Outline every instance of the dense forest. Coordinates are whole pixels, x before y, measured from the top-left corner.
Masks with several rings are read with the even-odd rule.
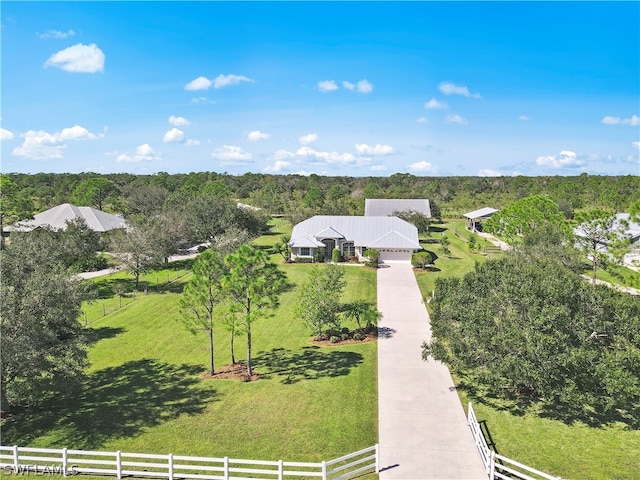
[[[435,217],[456,218],[469,211],[486,206],[500,209],[521,198],[533,195],[544,195],[556,203],[567,219],[573,218],[574,212],[584,209],[601,208],[623,212],[634,202],[640,199],[640,176],[595,176],[584,174],[577,176],[517,177],[425,177],[399,173],[386,177],[341,177],[289,175],[275,175],[248,173],[238,176],[223,173],[207,172],[176,174],[159,172],[151,175],[81,173],[77,174],[2,174],[2,196],[11,198],[12,209],[5,204],[2,208],[6,224],[18,217],[33,214],[65,202],[96,207],[113,213],[150,215],[183,198],[206,194],[241,202],[265,209],[268,213],[291,216],[294,222],[315,214],[363,215],[365,198],[427,198],[432,202]]]

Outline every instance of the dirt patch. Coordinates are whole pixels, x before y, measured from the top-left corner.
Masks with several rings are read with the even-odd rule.
[[[340,341],[335,343],[329,340],[317,340],[315,337],[310,340],[310,343],[321,346],[335,347],[340,346],[354,344],[358,344],[365,343],[377,340],[378,336],[377,333],[372,333],[368,334],[365,334],[365,338],[362,340],[356,340],[352,338]]]
[[[208,379],[225,379],[245,381],[246,382],[260,380],[260,375],[254,371],[250,378],[247,374],[247,367],[245,363],[236,363],[234,364],[229,364],[219,368],[215,371],[214,375],[211,375],[207,372],[200,374],[201,378]]]

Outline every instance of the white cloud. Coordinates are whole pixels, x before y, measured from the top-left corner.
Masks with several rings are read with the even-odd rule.
[[[221,148],[217,148],[212,151],[211,156],[220,160],[221,160],[222,164],[239,162],[243,162],[250,161],[252,157],[251,153],[243,151],[241,147],[229,145],[225,145]]]
[[[199,146],[201,142],[199,140],[195,139],[187,139],[185,143],[186,146]]]
[[[370,167],[370,171],[377,171],[375,172],[382,171],[386,171],[387,169],[388,168],[384,165],[374,165]]]
[[[464,96],[468,98],[481,98],[480,94],[476,93],[471,94],[467,86],[458,86],[451,82],[441,82],[438,87],[441,92],[446,95],[450,95],[455,94]]]
[[[265,133],[261,132],[258,130],[249,132],[247,137],[249,141],[254,142],[262,140],[266,140],[270,138],[270,134]]]
[[[521,115],[517,118],[521,121],[528,121],[531,119],[525,115]]]
[[[373,90],[373,84],[372,84],[366,79],[364,79],[357,82],[356,87],[357,91],[364,94],[371,93]]]
[[[409,164],[408,170],[416,172],[435,173],[436,169],[435,168],[430,162],[424,161],[419,161],[421,162],[416,162],[410,165]]]
[[[434,98],[433,98],[426,102],[423,108],[428,109],[446,109],[449,107],[448,106],[445,102],[441,102]]]
[[[344,88],[348,90],[354,90],[355,88],[355,84],[352,83],[347,81],[343,81],[342,83]]]
[[[295,158],[295,154],[286,150],[282,149],[279,149],[267,158],[270,160],[280,161],[284,161],[289,160]]]
[[[136,148],[135,154],[132,156],[128,154],[121,154],[116,158],[116,162],[121,163],[123,162],[128,163],[134,163],[146,161],[156,161],[161,160],[161,156],[148,144],[142,144]]]
[[[304,135],[299,137],[299,142],[303,145],[308,145],[317,141],[318,137],[317,133],[309,133],[311,134]]]
[[[4,141],[11,140],[14,138],[14,134],[10,131],[3,128],[0,128],[0,141]]]
[[[540,166],[546,166],[558,169],[565,168],[574,168],[584,166],[585,164],[584,160],[579,159],[576,153],[571,151],[561,151],[558,155],[548,156],[539,156],[536,160],[536,164]]]
[[[624,118],[612,116],[606,116],[602,118],[601,123],[609,125],[617,125],[640,126],[640,118],[636,115],[631,116],[633,117],[628,118]]]
[[[357,154],[362,155],[381,156],[393,154],[394,150],[392,146],[388,145],[377,144],[374,146],[370,146],[366,144],[355,144],[355,147]]]
[[[87,45],[80,43],[59,51],[53,55],[45,62],[44,67],[54,66],[69,72],[89,73],[104,72],[105,56],[101,49],[95,44]]]
[[[184,132],[175,127],[170,130],[166,132],[163,138],[163,143],[178,143],[184,141]]]
[[[243,82],[249,82],[253,83],[254,80],[242,75],[235,75],[233,74],[225,75],[222,74],[217,76],[214,80],[213,84],[216,89],[228,86],[236,85]]]
[[[212,81],[205,77],[200,76],[187,84],[184,88],[189,91],[206,90],[212,85]],[[203,98],[202,96],[198,98]]]
[[[416,123],[418,123],[423,124],[428,123],[428,119],[425,117],[420,117],[416,119]]]
[[[36,33],[37,36],[42,39],[65,39],[69,37],[75,36],[75,31],[71,29],[65,32],[57,30],[49,30],[44,33]]]
[[[279,172],[289,170],[291,166],[290,162],[285,161],[281,160],[279,160],[274,163],[274,165],[265,167],[264,170],[266,172]]]
[[[632,143],[632,147],[636,149],[639,149],[640,151],[640,141],[633,141]]]
[[[481,177],[496,177],[503,176],[503,174],[499,171],[491,169],[481,169],[478,173],[477,175]]]
[[[299,156],[315,158],[318,161],[330,164],[338,163],[341,164],[350,164],[357,163],[355,157],[349,153],[325,152],[318,151],[306,146],[302,146],[295,154]],[[362,164],[363,160],[360,161]]]
[[[329,92],[337,90],[339,88],[334,80],[326,80],[324,81],[319,81],[317,84],[317,89],[322,92]]]
[[[186,118],[178,116],[171,115],[168,119],[169,123],[176,127],[184,126],[188,126],[191,124],[190,123]]]
[[[200,97],[196,97],[192,98],[191,102],[194,103],[204,103],[208,101],[209,100],[205,97],[201,96]],[[215,103],[213,100],[211,103]],[[185,89],[187,89],[186,86]],[[192,81],[191,83],[193,83]]]
[[[24,139],[23,143],[20,147],[16,147],[11,153],[15,156],[40,160],[59,159],[63,159],[63,151],[67,146],[65,142],[71,140],[82,140],[87,139],[91,140],[104,137],[104,134],[97,135],[90,132],[85,128],[78,125],[63,129],[59,132],[51,133],[44,131],[38,131],[30,130],[20,135]]]
[[[464,125],[468,124],[467,120],[461,116],[456,114],[452,114],[454,115],[448,115],[445,120],[445,122],[451,124],[451,123],[456,124]]]

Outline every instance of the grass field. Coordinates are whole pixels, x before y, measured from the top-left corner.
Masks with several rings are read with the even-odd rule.
[[[254,366],[262,378],[256,382],[202,379],[208,360],[208,345],[205,333],[192,335],[181,323],[177,308],[180,291],[190,275],[185,264],[142,278],[149,283],[148,293],[128,299],[122,307],[102,317],[102,299],[86,307],[93,344],[89,351],[91,365],[81,389],[76,394],[53,396],[38,406],[17,412],[3,424],[2,444],[30,446],[128,451],[298,461],[319,461],[337,457],[377,443],[377,348],[375,342],[332,347],[319,347],[310,343],[311,334],[295,314],[299,287],[314,266],[290,264],[280,266],[295,287],[281,296],[281,304],[272,317],[259,320],[253,327]],[[374,270],[353,267],[344,269],[348,285],[343,301],[355,298],[376,300],[376,278]],[[229,333],[219,324],[215,331],[217,368],[230,362]],[[106,298],[110,291],[127,288],[127,275],[122,273],[94,280]],[[236,358],[245,360],[246,340],[241,336],[236,338]],[[155,274],[160,278],[167,275],[177,278],[151,289]]]
[[[611,425],[598,428],[576,423],[569,425],[561,421],[538,416],[534,405],[527,412],[515,411],[507,403],[492,399],[472,396],[468,390],[463,387],[457,390],[465,408],[471,399],[479,420],[484,421],[498,452],[520,462],[548,473],[566,478],[589,480],[637,479],[640,466],[640,431],[628,429],[621,425]],[[434,264],[440,271],[428,272],[416,271],[416,276],[423,296],[430,296],[436,279],[441,276],[461,276],[474,268],[475,262],[484,261],[489,257],[469,253],[466,243],[466,232],[461,231],[464,227],[461,222],[451,222],[444,225],[445,231],[433,233],[432,237],[437,239],[439,235],[447,235],[450,240],[451,258],[443,257],[439,252],[437,244],[434,249],[428,247],[432,244],[423,245],[440,256]],[[458,378],[455,384],[460,385]]]

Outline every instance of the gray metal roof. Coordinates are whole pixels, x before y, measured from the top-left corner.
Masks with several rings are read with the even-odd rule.
[[[465,217],[470,219],[487,218],[491,217],[495,213],[499,211],[499,210],[489,207],[486,207],[464,214]]]
[[[617,233],[634,243],[640,238],[640,224],[632,220],[630,214],[626,213],[615,213],[615,219],[612,223],[610,231],[612,233]],[[578,225],[574,230],[574,234],[581,237],[586,237],[587,235],[582,225]]]
[[[391,216],[395,215],[395,212],[412,211],[421,213],[430,218],[431,216],[430,204],[428,199],[365,199],[365,216]]]
[[[310,240],[314,239],[319,241],[325,238],[339,238],[349,241],[353,241],[355,246],[359,246],[375,248],[405,248],[420,249],[417,228],[412,224],[397,217],[383,216],[314,216],[294,226],[289,245],[295,247],[320,246],[321,245],[310,245]]]
[[[103,232],[118,228],[125,228],[126,222],[122,217],[106,213],[91,207],[82,206],[80,207],[65,203],[35,215],[33,219],[22,221],[15,225],[11,230],[16,231],[29,231],[38,228],[50,228],[54,230],[66,230],[67,222],[76,219],[82,219],[90,229],[99,232]]]

